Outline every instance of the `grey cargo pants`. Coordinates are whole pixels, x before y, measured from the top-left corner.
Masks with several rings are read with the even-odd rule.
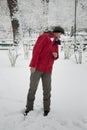
[[[35,95],[38,85],[40,79],[41,77],[43,89],[43,102],[44,112],[45,110],[50,111],[50,104],[51,90],[51,73],[47,73],[41,72],[36,70],[34,73],[31,73],[30,80],[30,86],[27,97],[27,101],[26,108],[28,111],[33,110],[34,101],[35,99]]]

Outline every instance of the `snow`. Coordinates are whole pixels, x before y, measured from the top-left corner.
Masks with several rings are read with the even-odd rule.
[[[29,86],[29,81],[30,71],[28,65],[31,58],[31,52],[29,52],[30,55],[28,59],[24,59],[24,56],[22,48],[20,51],[21,53],[16,62],[16,63],[15,67],[11,67],[10,61],[8,57],[8,50],[0,50],[0,102],[0,130],[30,130],[28,129],[37,130],[87,130],[87,100],[86,102],[87,96],[87,64],[77,64],[71,60],[64,60],[63,55],[63,54],[60,50],[60,56],[59,60],[56,61],[54,65],[52,77],[52,84],[51,103],[51,110],[48,116],[46,117],[43,116],[43,98],[42,93],[43,95],[41,81],[40,81],[36,95],[35,103],[34,106],[34,110],[29,113],[27,117],[23,117],[23,112],[25,108],[26,102],[26,98]]]

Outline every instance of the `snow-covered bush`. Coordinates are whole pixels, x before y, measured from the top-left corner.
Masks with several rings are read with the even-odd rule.
[[[14,67],[17,59],[19,55],[17,52],[17,48],[13,46],[13,47],[9,49],[9,59],[12,67]]]

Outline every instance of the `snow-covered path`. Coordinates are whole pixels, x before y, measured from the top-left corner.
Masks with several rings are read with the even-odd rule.
[[[10,62],[8,58],[8,52],[6,51],[0,51],[0,130],[28,130],[30,129],[35,130],[39,129],[40,130],[87,130],[87,78],[87,64],[84,64],[78,65],[68,60],[64,60],[61,55],[59,60],[55,62],[52,78],[52,96],[51,111],[47,117],[43,117],[43,106],[42,99],[43,101],[41,82],[40,83],[37,90],[34,111],[29,113],[27,117],[25,119],[24,117],[22,113],[23,113],[25,107],[26,101],[26,97],[28,89],[30,71],[29,70],[28,63],[29,65],[29,60],[25,60],[23,56],[24,55],[19,56],[17,60],[16,65],[14,68],[11,67]]]

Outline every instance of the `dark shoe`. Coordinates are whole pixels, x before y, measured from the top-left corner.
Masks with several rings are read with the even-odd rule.
[[[26,110],[25,109],[24,116],[28,116],[27,115],[29,112],[30,111]]]
[[[44,111],[44,116],[47,116],[49,112],[50,111]]]
[[[33,109],[28,110],[26,109],[25,108],[24,116],[28,116],[26,115],[31,111],[33,111]]]

